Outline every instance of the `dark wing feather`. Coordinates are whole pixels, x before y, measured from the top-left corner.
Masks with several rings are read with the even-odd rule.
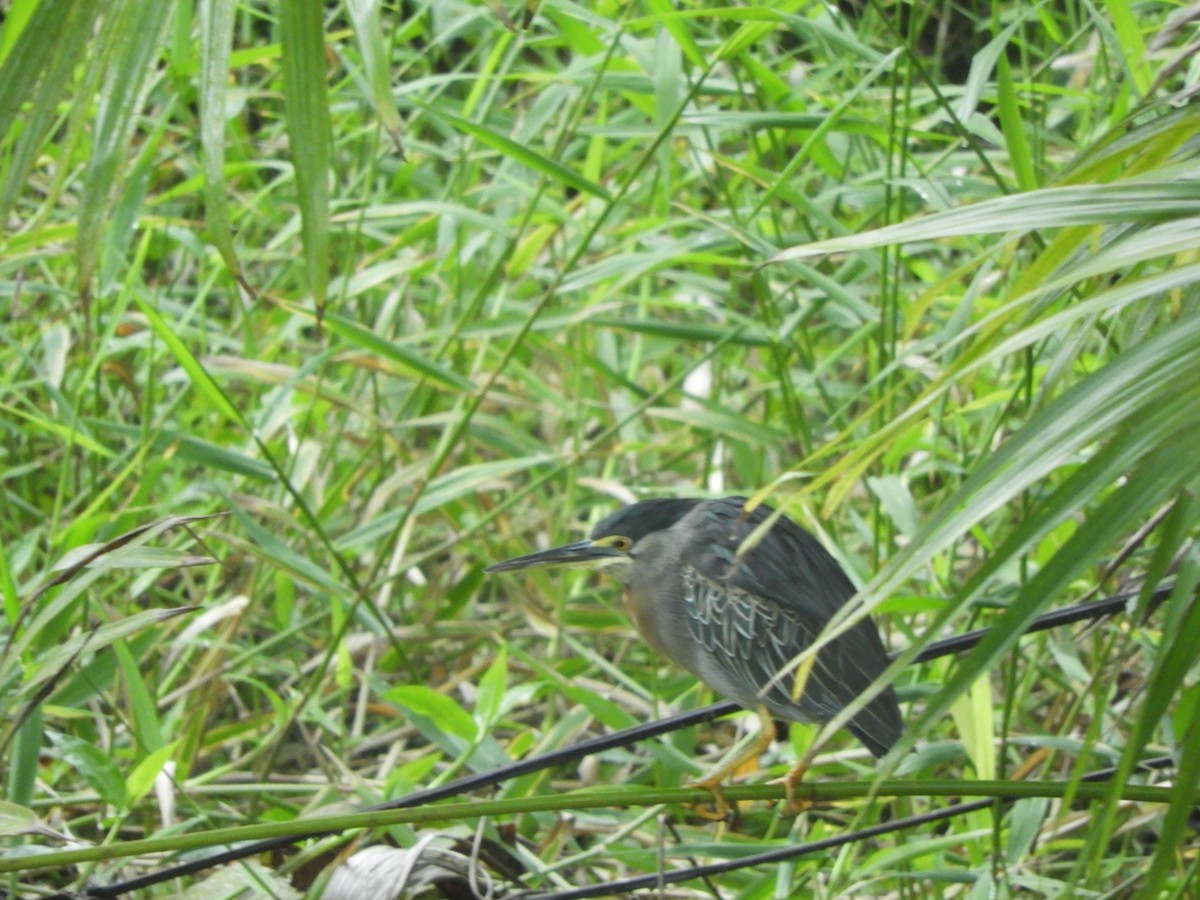
[[[707,503],[697,510],[682,557],[686,599],[693,636],[725,661],[731,675],[743,685],[762,687],[814,640],[838,609],[855,593],[852,584],[839,566],[815,538],[782,516],[760,542],[739,560],[735,552],[747,535],[771,513],[761,506],[748,516],[743,513],[741,497]],[[872,621],[864,620],[819,652],[798,702],[790,697],[794,676],[788,674],[755,699],[781,718],[826,722],[856,697],[886,668],[889,659]],[[849,729],[876,755],[883,755],[900,736],[902,723],[894,692],[889,686],[850,722]]]

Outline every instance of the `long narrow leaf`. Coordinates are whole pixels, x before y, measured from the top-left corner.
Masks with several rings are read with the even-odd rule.
[[[200,133],[204,156],[206,214],[212,238],[233,276],[240,277],[241,267],[234,249],[224,168],[226,105],[228,95],[229,65],[233,36],[235,0],[201,0],[199,7],[200,17],[200,46],[199,53],[201,66]]]
[[[1096,185],[1053,188],[1013,195],[859,234],[792,247],[776,255],[771,261],[775,263],[832,253],[850,251],[957,236],[1006,232],[1024,233],[1034,229],[1081,225],[1126,224],[1133,222],[1158,222],[1200,216],[1200,183],[1192,181],[1179,182]]]
[[[613,202],[613,198],[605,189],[550,158],[493,130],[439,110],[436,115],[451,123],[454,127],[510,158],[545,176],[550,180],[589,194],[609,203]]]
[[[305,264],[313,304],[320,317],[325,311],[330,271],[329,214],[329,185],[332,136],[325,68],[323,5],[303,0],[278,0],[283,85],[291,159],[294,167]]]
[[[91,154],[85,175],[76,246],[79,271],[78,282],[86,294],[103,245],[101,234],[115,186],[125,162],[131,134],[155,73],[152,63],[159,53],[164,28],[173,7],[166,3],[140,3],[129,0],[113,0],[106,9],[102,39],[109,43],[108,58],[111,62],[101,81]]]

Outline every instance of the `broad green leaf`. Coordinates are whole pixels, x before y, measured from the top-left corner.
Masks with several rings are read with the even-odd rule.
[[[63,760],[76,770],[100,797],[102,801],[118,809],[123,809],[128,798],[124,781],[114,763],[100,747],[76,737],[51,731],[48,736]]]
[[[0,837],[10,837],[25,834],[36,833],[41,826],[41,822],[33,810],[17,804],[0,800]]]
[[[479,732],[474,718],[456,702],[446,695],[422,685],[404,685],[394,687],[386,691],[383,696],[388,700],[429,719],[449,733],[468,741],[473,741]]]
[[[505,644],[501,643],[495,658],[480,679],[476,704],[476,719],[481,729],[488,729],[498,716],[507,688],[507,649]]]
[[[161,749],[165,745],[155,699],[146,683],[137,663],[124,640],[113,641],[113,648],[120,666],[132,719],[133,734],[141,751],[152,753]]]
[[[166,765],[174,755],[178,747],[178,741],[164,745],[143,757],[130,773],[126,780],[126,791],[131,803],[135,803],[147,794],[154,786],[155,781]]]

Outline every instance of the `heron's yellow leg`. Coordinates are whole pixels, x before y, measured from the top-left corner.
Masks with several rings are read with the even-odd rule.
[[[756,710],[760,724],[759,731],[753,743],[724,760],[701,779],[689,785],[708,790],[713,798],[713,808],[709,809],[697,806],[693,808],[697,815],[710,820],[722,820],[728,817],[729,806],[722,789],[723,782],[732,775],[746,762],[764,753],[769,747],[774,738],[775,732],[774,722],[768,710],[760,705]]]
[[[806,773],[808,764],[802,762],[785,775],[782,780],[785,786],[785,808],[788,813],[799,814],[812,806],[812,800],[797,797],[797,789],[801,784]]]

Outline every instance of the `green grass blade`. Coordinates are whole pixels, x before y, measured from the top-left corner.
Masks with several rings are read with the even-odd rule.
[[[531,148],[493,130],[440,110],[430,112],[453,125],[457,129],[475,138],[485,145],[555,182],[570,188],[587,193],[608,203],[613,203],[613,197],[603,187],[590,181],[576,172]]]
[[[380,0],[347,0],[346,6],[353,23],[372,102],[383,127],[391,138],[398,152],[403,154],[402,125],[392,90],[392,73],[388,65],[387,48],[383,43],[384,29],[380,14]]]
[[[43,152],[46,137],[59,115],[58,103],[69,91],[76,66],[94,33],[95,21],[103,9],[101,4],[76,3],[71,0],[44,0],[33,7],[32,14],[21,30],[22,40],[12,39],[17,30],[15,11],[10,13],[10,25],[4,31],[6,44],[12,42],[0,68],[0,135],[14,141],[3,167],[3,182],[0,188],[0,221],[7,220],[13,203],[28,184],[27,177],[38,155]],[[19,116],[21,129],[13,127]]]
[[[243,424],[244,419],[205,368],[156,309],[140,297],[135,295],[134,299],[153,330],[168,348],[174,358],[187,375],[192,384],[212,408],[227,419],[229,423]]]
[[[116,185],[120,182],[132,133],[155,74],[153,63],[159,53],[166,23],[173,8],[171,4],[139,3],[128,0],[114,0],[106,9],[101,34],[107,66],[102,76],[90,157],[84,178],[76,247],[79,271],[79,285],[87,296],[104,242],[101,237]]]
[[[303,252],[308,288],[319,319],[325,312],[330,274],[329,195],[330,164],[332,153],[331,123],[326,71],[323,14],[323,5],[302,0],[279,0],[277,7],[281,48],[281,65],[287,129],[300,213]]]
[[[234,278],[241,278],[241,266],[234,246],[227,194],[229,188],[225,175],[226,120],[228,96],[229,68],[234,28],[235,0],[201,0],[199,7],[200,17],[200,133],[204,156],[206,218],[211,237]]]
[[[1200,214],[1200,185],[1195,182],[1148,182],[1051,188],[1009,196],[855,235],[801,245],[784,250],[770,261],[775,263],[832,253],[851,251],[958,236],[1006,232],[1026,232],[1034,229],[1086,225],[1145,223],[1190,219]]]

